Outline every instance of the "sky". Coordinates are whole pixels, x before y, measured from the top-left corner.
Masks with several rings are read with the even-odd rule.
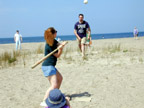
[[[50,27],[54,27],[58,32],[58,35],[74,35],[73,30],[74,32],[74,24],[79,20],[77,15],[81,13],[84,14],[84,20],[88,22],[91,28],[92,34],[109,33],[111,33],[132,32],[135,26],[137,27],[139,31],[144,31],[144,13],[143,15],[144,9],[144,0],[88,0],[88,4],[84,4],[82,0],[0,0],[0,38],[9,37],[13,37],[17,29],[18,30],[19,30],[23,37],[39,36],[43,36],[45,30]]]

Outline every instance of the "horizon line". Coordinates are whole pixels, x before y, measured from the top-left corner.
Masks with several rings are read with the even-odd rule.
[[[102,35],[107,34],[117,34],[130,33],[134,33],[132,32],[115,32],[111,33],[95,33],[90,35],[99,35],[104,34]],[[70,35],[71,34],[67,35],[57,35],[58,37],[65,36],[72,36],[72,34]],[[21,36],[24,37],[43,37],[41,36],[37,36],[39,35],[35,36]],[[12,37],[0,37],[1,38],[14,38]],[[138,31],[140,32],[144,32],[144,31]],[[75,35],[74,33],[73,35]]]

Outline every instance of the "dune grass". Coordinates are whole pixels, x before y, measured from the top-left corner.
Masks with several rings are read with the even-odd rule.
[[[44,45],[40,44],[36,50],[35,49],[36,54],[43,54],[44,52],[44,48],[42,46]]]
[[[25,58],[32,56],[34,53],[34,55],[37,54],[43,54],[44,52],[44,50],[41,43],[36,50],[30,51],[21,50],[17,51],[14,50],[10,52],[6,51],[0,54],[0,68],[4,68],[10,66],[15,66],[17,64],[22,63],[25,68],[26,64],[26,60],[28,60]]]
[[[126,49],[123,50],[124,54],[125,53],[129,51]]]
[[[142,57],[143,53],[143,50],[139,50],[132,48],[134,49],[128,49],[124,47],[123,49],[121,46],[121,44],[113,44],[103,47],[91,46],[91,48],[86,51],[86,55],[85,58],[82,58],[81,52],[79,48],[78,47],[74,47],[70,45],[65,46],[63,50],[63,52],[60,58],[58,59],[61,61],[65,61],[68,63],[66,64],[77,63],[85,63],[91,59],[98,60],[103,59],[101,60],[105,60],[108,62],[118,60],[120,60],[120,56],[118,55],[124,54],[124,56],[128,56],[131,63],[134,63],[134,61],[139,61],[137,62],[142,63],[144,62],[144,58]],[[0,67],[14,66],[18,64],[23,64],[24,67],[29,64],[28,60],[36,60],[40,57],[42,57],[41,53],[42,54],[44,54],[44,47],[41,43],[36,49],[30,51],[30,50],[13,51],[11,52],[6,51],[6,52],[0,54]],[[142,55],[138,57],[137,52],[141,53],[138,55],[142,54]]]
[[[139,57],[139,62],[142,63],[144,62],[143,58],[141,57]]]
[[[103,52],[112,54],[113,53],[120,52],[121,50],[121,44],[117,44],[113,45],[110,45],[102,49],[103,51]]]
[[[73,59],[72,54],[74,51],[75,50],[70,47],[65,47],[63,50],[63,52],[60,58],[64,60],[69,64],[73,61],[74,61],[74,57]]]
[[[20,52],[12,51],[14,52],[5,52],[0,55],[0,63],[1,67],[4,67],[12,65],[12,64],[15,65],[16,60],[17,62],[17,57],[21,56],[20,55]]]

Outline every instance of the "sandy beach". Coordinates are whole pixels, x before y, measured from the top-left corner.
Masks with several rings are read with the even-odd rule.
[[[87,50],[85,60],[82,59],[81,54],[78,49],[76,41],[70,41],[65,47],[62,56],[58,60],[56,67],[60,72],[63,76],[63,80],[62,85],[60,89],[66,95],[70,95],[73,99],[70,101],[72,108],[144,108],[144,45],[144,37],[140,37],[137,41],[133,38],[110,39],[98,40],[93,40],[91,48]],[[21,52],[22,56],[18,57],[16,61],[11,65],[4,65],[0,66],[0,108],[44,108],[39,105],[46,91],[49,86],[48,80],[44,77],[40,65],[33,69],[30,68],[33,64],[44,56],[43,51],[45,43],[22,43],[22,48]],[[15,49],[15,44],[0,44],[0,54],[3,54],[5,52],[13,52]]]

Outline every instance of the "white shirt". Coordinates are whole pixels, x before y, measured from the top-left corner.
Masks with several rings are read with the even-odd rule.
[[[133,34],[136,35],[138,34],[138,29],[134,29]]]
[[[15,41],[22,41],[19,39],[23,36],[22,35],[17,33],[13,36],[15,37]]]

